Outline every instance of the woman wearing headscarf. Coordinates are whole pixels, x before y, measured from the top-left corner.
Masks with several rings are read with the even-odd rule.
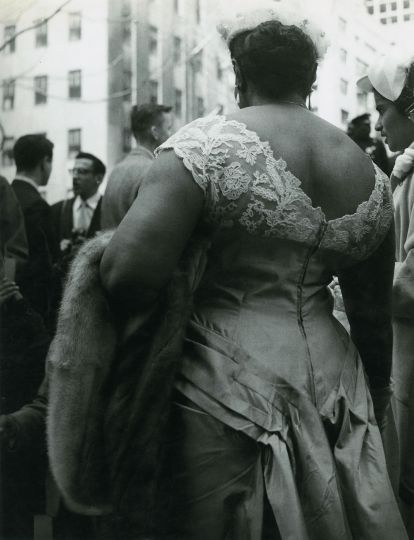
[[[393,50],[391,53],[378,59],[369,69],[368,74],[357,83],[363,90],[373,90],[379,117],[375,127],[384,137],[391,150],[402,153],[396,160],[391,177],[394,191],[396,247],[392,305],[394,338],[393,353],[393,365],[394,391],[393,408],[397,424],[400,459],[400,495],[409,520],[410,514],[414,525],[414,422],[414,53],[404,55]]]

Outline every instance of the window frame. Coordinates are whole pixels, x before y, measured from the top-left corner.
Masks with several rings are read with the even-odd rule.
[[[13,54],[16,50],[16,37],[12,37],[16,35],[16,25],[14,24],[4,25],[4,33],[3,31],[4,40],[6,43],[9,39],[10,40],[6,47],[5,47],[4,51],[9,54]],[[9,31],[10,29],[14,29],[10,32]]]
[[[3,140],[2,150],[1,152],[2,156],[1,159],[2,167],[10,167],[14,166],[13,150],[15,141],[15,138],[12,136],[5,136]],[[6,147],[9,142],[9,148]]]
[[[43,20],[35,22],[37,25],[35,29],[35,44],[36,48],[48,47],[48,21]]]
[[[48,79],[47,75],[38,75],[34,77],[34,89],[35,93],[34,98],[34,102],[35,106],[45,104],[47,104],[48,99]],[[38,82],[45,82],[45,85],[39,85]]]
[[[71,100],[77,100],[82,98],[82,70],[79,69],[75,70],[70,70],[68,73],[68,98]],[[79,79],[77,80],[74,79]]]
[[[68,37],[69,41],[80,41],[82,38],[82,16],[80,11],[79,11],[69,13],[68,32]],[[74,25],[73,21],[76,16],[78,24]]]
[[[4,111],[9,111],[14,109],[15,98],[16,90],[16,83],[15,79],[8,79],[3,81],[2,109]],[[5,104],[8,103],[8,105]]]
[[[68,159],[74,159],[76,154],[81,151],[82,145],[82,128],[72,128],[68,129],[67,136],[67,143]],[[71,141],[71,138],[76,135],[76,141]]]

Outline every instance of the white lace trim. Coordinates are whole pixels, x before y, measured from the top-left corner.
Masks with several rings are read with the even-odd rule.
[[[269,237],[278,237],[313,245],[319,241],[318,236],[322,226],[326,230],[320,243],[321,247],[350,255],[358,259],[366,257],[384,237],[391,223],[393,213],[391,193],[387,176],[375,166],[375,186],[368,200],[361,203],[354,213],[331,220],[327,220],[321,208],[312,206],[312,201],[302,189],[300,180],[287,169],[287,164],[282,158],[276,159],[268,142],[260,139],[256,132],[248,129],[246,125],[234,120],[228,120],[223,116],[211,116],[196,120],[183,128],[157,149],[157,154],[166,149],[173,149],[183,162],[205,194],[206,200],[205,220],[223,227],[241,226],[251,233]]]

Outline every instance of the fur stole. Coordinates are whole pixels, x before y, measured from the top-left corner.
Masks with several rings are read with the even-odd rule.
[[[111,309],[100,282],[99,267],[103,252],[111,237],[111,233],[105,233],[87,242],[82,248],[73,262],[68,278],[59,315],[56,335],[49,350],[48,367],[50,386],[47,429],[51,468],[58,486],[69,508],[76,512],[91,515],[100,515],[112,512],[134,522],[135,530],[149,531],[156,516],[157,488],[163,461],[163,438],[167,428],[174,381],[181,353],[185,329],[192,307],[192,295],[203,273],[206,259],[207,243],[199,242],[189,247],[169,285],[162,294],[158,305],[153,308],[144,321],[133,316],[121,322]]]

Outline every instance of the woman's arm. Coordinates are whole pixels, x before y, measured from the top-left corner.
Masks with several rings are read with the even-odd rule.
[[[169,280],[177,264],[189,238],[200,217],[204,200],[203,190],[194,182],[191,174],[171,150],[161,154],[151,167],[134,203],[115,233],[103,256],[100,269],[103,286],[118,305],[131,308],[139,306],[144,307],[155,301],[159,291]]]
[[[390,382],[392,359],[392,336],[391,313],[392,286],[394,263],[394,227],[391,227],[385,239],[379,247],[368,259],[338,273],[341,288],[346,312],[350,323],[351,335],[361,357],[372,389],[387,387]]]

